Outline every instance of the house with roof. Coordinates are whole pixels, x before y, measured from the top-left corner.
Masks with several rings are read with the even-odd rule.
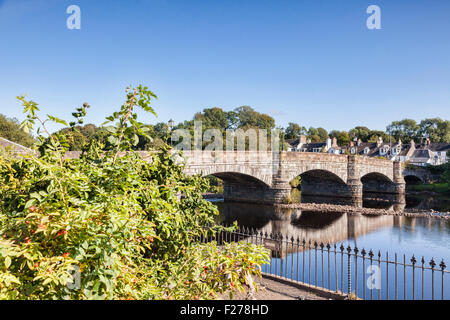
[[[362,143],[360,139],[356,144],[350,144],[349,151],[352,154],[358,154],[363,156],[376,157],[384,157],[396,161],[404,162],[408,160],[411,164],[420,166],[433,165],[440,165],[448,162],[449,160],[447,153],[450,149],[450,143],[431,143],[429,139],[425,143],[417,144],[412,140],[409,144],[405,144],[400,140],[395,143],[385,143],[380,136],[376,143]]]
[[[304,135],[302,135],[297,139],[287,139],[286,141],[290,146],[287,151],[306,152],[312,152],[316,153],[325,152],[334,153],[338,154],[342,148],[338,146],[336,138],[329,139],[325,142],[313,142]]]
[[[413,140],[406,144],[400,140],[397,142],[384,142],[381,136],[374,142],[362,142],[360,138],[356,141],[351,141],[348,146],[338,146],[336,138],[329,139],[325,142],[312,142],[303,135],[296,139],[285,140],[291,146],[287,151],[308,152],[325,152],[335,154],[344,154],[347,152],[351,154],[370,157],[383,157],[395,161],[399,161],[403,162],[407,161],[414,165],[420,166],[433,165],[440,165],[446,163],[450,160],[446,153],[450,150],[450,143],[431,143],[429,139],[425,142],[417,145]]]

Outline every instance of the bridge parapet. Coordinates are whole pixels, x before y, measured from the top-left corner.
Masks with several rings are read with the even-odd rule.
[[[291,188],[290,181],[298,176],[302,176],[302,193],[314,195],[351,198],[356,205],[361,205],[363,192],[378,192],[400,194],[404,194],[405,184],[402,173],[405,173],[400,163],[388,160],[349,155],[339,155],[323,153],[280,152],[240,151],[185,151],[178,157],[177,161],[185,163],[185,174],[214,175],[224,180],[224,197],[228,200],[264,203],[278,203],[286,201],[290,197]],[[138,152],[144,160],[151,161],[152,152]],[[65,155],[70,158],[79,158],[79,152],[73,152]]]

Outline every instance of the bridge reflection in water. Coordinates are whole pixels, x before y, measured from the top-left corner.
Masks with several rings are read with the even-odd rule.
[[[268,206],[252,204],[232,203],[217,203],[220,213],[219,222],[227,224],[237,220],[239,226],[252,228],[262,233],[287,235],[295,239],[316,241],[330,244],[357,238],[373,231],[386,227],[391,227],[401,223],[402,217],[394,216],[376,216],[352,215],[341,213],[323,213],[303,211],[296,209],[277,208],[272,206]],[[287,253],[283,250],[282,255]]]
[[[342,213],[311,212],[256,204],[217,202],[220,213],[216,221],[223,224],[231,224],[236,220],[241,227],[251,228],[253,232],[237,231],[235,237],[218,235],[218,241],[233,241],[240,240],[265,245],[271,252],[270,264],[262,266],[262,271],[267,274],[273,274],[309,285],[314,285],[334,291],[355,292],[360,298],[375,299],[413,299],[450,298],[450,274],[446,271],[445,279],[441,277],[440,260],[450,257],[450,220],[386,215],[354,215]],[[365,286],[371,274],[367,269],[370,264],[380,267],[381,288],[372,290]],[[440,202],[435,200],[407,198],[407,208],[426,208],[430,205],[439,207]],[[381,201],[368,197],[364,205],[379,208],[396,208],[388,199]],[[366,250],[366,261],[360,257],[356,260],[354,251],[351,258],[347,257],[347,246]],[[433,256],[438,263],[434,286],[430,266]],[[270,240],[266,234],[282,235],[283,239]],[[415,256],[417,261],[415,271],[411,266],[411,259]],[[374,249],[374,260],[369,260],[368,251]],[[424,266],[426,270],[424,279],[418,276]],[[326,247],[327,242],[331,245],[331,250]],[[325,245],[321,250],[320,243]],[[306,239],[306,245],[301,241]]]
[[[227,202],[216,202],[220,212],[216,222],[227,224],[237,221],[239,226],[254,229],[265,234],[279,234],[301,240],[308,240],[326,243],[356,242],[359,238],[375,232],[394,228],[399,230],[406,226],[413,229],[415,222],[415,218],[401,216],[387,215],[376,216],[372,215],[356,215],[341,213],[311,212],[293,208],[282,208],[268,205]],[[386,209],[396,211],[405,209],[405,203],[401,206],[386,195],[381,196],[368,194],[364,199],[364,207]],[[432,208],[437,211],[448,206],[450,202],[428,198],[420,199],[412,197],[407,197],[406,209],[417,209],[424,210]],[[310,203],[330,203],[330,199],[325,197],[303,196],[301,202]],[[372,248],[377,249],[378,244],[374,243]],[[281,252],[283,256],[287,252]]]

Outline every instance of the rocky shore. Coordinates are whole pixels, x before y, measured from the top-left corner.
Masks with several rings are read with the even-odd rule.
[[[437,212],[432,210],[428,211],[407,211],[395,211],[391,209],[367,208],[362,208],[350,206],[342,205],[325,204],[305,203],[300,203],[298,204],[275,204],[275,206],[283,208],[292,208],[315,212],[336,213],[361,214],[368,215],[391,215],[413,217],[421,217],[446,219],[450,219],[450,212]]]

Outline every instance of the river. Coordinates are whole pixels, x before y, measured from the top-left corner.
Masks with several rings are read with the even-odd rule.
[[[239,225],[256,229],[260,232],[271,234],[280,233],[284,236],[320,242],[354,247],[358,247],[360,251],[364,248],[368,252],[371,248],[377,256],[378,250],[383,258],[387,256],[392,260],[396,253],[399,261],[403,261],[403,254],[408,264],[413,255],[417,258],[419,266],[423,256],[427,267],[432,258],[439,264],[443,258],[446,263],[450,263],[450,220],[433,218],[384,215],[376,216],[370,215],[352,215],[341,213],[323,213],[302,211],[298,209],[289,209],[263,205],[238,203],[227,203],[219,200],[215,202],[219,209],[220,215],[216,221],[227,224],[237,221]],[[441,198],[408,196],[406,200],[406,210],[423,211],[450,211],[450,199]],[[388,201],[378,201],[366,199],[363,206],[374,208],[385,208],[391,205]],[[285,263],[295,264],[299,258],[299,252],[289,252],[282,258]],[[379,298],[383,299],[396,297],[394,292],[387,293],[382,291]],[[450,276],[445,279],[446,294],[450,296]],[[425,298],[430,298],[429,282],[425,281]],[[297,269],[291,278],[303,277],[302,272]],[[272,263],[281,265],[280,257],[272,257]],[[406,293],[407,300],[412,297],[411,288]],[[403,284],[399,282],[398,287],[399,292],[403,292]],[[420,293],[420,289],[416,286],[416,298]],[[317,199],[307,199],[303,202],[312,201],[317,202]],[[321,202],[334,202],[330,199]],[[333,283],[329,286],[334,289]],[[359,297],[363,292],[358,292]]]

